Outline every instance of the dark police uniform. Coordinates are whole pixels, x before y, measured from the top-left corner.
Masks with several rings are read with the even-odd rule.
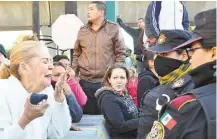
[[[190,91],[184,95],[176,98],[168,104],[164,105],[160,112],[158,121],[155,121],[152,128],[150,133],[147,135],[146,139],[216,139],[216,60],[204,64],[191,71],[189,74],[192,78],[195,85],[195,89]],[[202,48],[211,48],[216,46],[216,9],[212,9],[198,14],[195,17],[195,21],[196,27],[194,33],[197,33],[190,40],[184,43],[184,45],[193,43],[199,40],[201,44]]]
[[[183,60],[182,64],[175,69],[173,70],[178,70],[179,68],[179,72],[176,73],[171,71],[171,72],[167,74],[168,78],[173,78],[174,80],[161,85],[159,85],[146,92],[143,99],[142,100],[141,110],[139,118],[139,126],[138,130],[137,139],[141,139],[145,137],[150,131],[152,127],[154,121],[158,119],[158,114],[162,107],[166,102],[169,102],[178,96],[185,92],[193,89],[194,85],[191,80],[191,76],[187,75],[190,68],[190,64],[186,61],[185,63]],[[156,45],[149,48],[147,50],[152,51],[158,53],[169,53],[173,51],[177,51],[179,49],[173,49],[175,48],[188,40],[193,36],[190,32],[182,30],[161,30],[160,35]],[[164,69],[167,69],[166,65]],[[169,68],[174,66],[169,65],[171,66]]]
[[[215,99],[216,97],[216,85],[215,83],[210,85],[205,87],[207,88],[205,89],[210,88],[206,91],[212,91],[205,95],[208,95],[206,96],[201,95],[207,92],[201,92],[194,90],[191,91],[194,92],[194,95],[190,95],[190,94],[179,97],[175,99],[169,104],[165,105],[161,111],[159,120],[154,122],[151,132],[148,135],[146,139],[207,139],[214,139],[215,137],[215,128],[214,124],[216,124],[215,117],[216,119],[215,111],[216,107],[215,100],[211,102],[211,99]],[[210,103],[206,103],[208,99]],[[203,87],[201,88],[197,88],[200,89],[204,89]],[[211,124],[206,124],[208,123],[207,120]]]
[[[181,78],[173,82],[171,82],[166,85],[160,85],[150,90],[145,96],[142,103],[139,121],[139,125],[137,139],[140,139],[145,137],[145,135],[149,133],[153,124],[154,121],[158,119],[158,114],[162,107],[166,102],[169,102],[178,96],[182,95],[181,94],[194,88],[194,85],[192,81],[191,82],[191,77],[188,75],[186,75]]]

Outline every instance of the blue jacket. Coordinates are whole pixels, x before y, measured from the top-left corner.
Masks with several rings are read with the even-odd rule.
[[[76,123],[80,121],[83,115],[83,112],[75,97],[73,93],[70,93],[70,95],[66,97],[67,102],[69,109],[71,117],[73,123]]]
[[[180,27],[176,27],[177,22],[178,23],[182,24],[184,30],[188,30],[189,26],[189,22],[187,9],[186,9],[185,5],[181,2],[180,3],[182,5],[182,9],[176,5],[175,4],[179,4],[179,3],[175,3],[175,1],[172,2],[174,2],[174,8],[169,8],[170,11],[169,12],[167,7],[164,8],[162,1],[154,1],[150,3],[147,10],[145,18],[145,32],[147,37],[149,38],[151,37],[158,38],[160,31],[160,26],[164,26],[164,25],[169,23],[167,22],[160,22],[160,16],[166,17],[163,19],[162,17],[162,20],[167,20],[167,21],[171,20],[171,23],[174,23],[174,26],[172,26],[168,25],[172,28],[169,28],[170,29],[180,29]],[[180,12],[183,13],[182,17],[180,20],[179,17],[174,17],[176,16],[180,16],[178,15]],[[164,29],[168,29],[168,28],[162,28]],[[170,18],[174,18],[174,20],[172,19]],[[162,12],[163,10],[163,14]]]

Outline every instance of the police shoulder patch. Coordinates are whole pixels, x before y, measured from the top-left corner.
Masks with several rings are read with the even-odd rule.
[[[153,124],[153,126],[150,132],[147,136],[146,139],[163,139],[165,135],[165,131],[164,127],[162,123],[158,121],[155,121]]]
[[[191,95],[183,95],[185,96],[181,96],[176,98],[170,102],[171,106],[175,107],[178,111],[179,110],[186,104],[193,101],[197,101],[196,100],[195,96]]]

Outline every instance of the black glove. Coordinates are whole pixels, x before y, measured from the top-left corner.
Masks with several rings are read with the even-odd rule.
[[[122,19],[118,17],[117,20],[118,23],[121,23],[122,21]]]
[[[145,61],[144,60],[144,55],[142,54],[140,55],[136,55],[136,60],[137,60],[141,62]]]

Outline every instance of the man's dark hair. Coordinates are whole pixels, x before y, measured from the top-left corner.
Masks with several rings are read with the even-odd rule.
[[[53,61],[56,62],[61,61],[59,60],[65,59],[70,61],[68,57],[64,55],[57,55],[53,57]]]
[[[7,54],[5,49],[3,45],[1,43],[0,45],[0,53],[6,58],[7,58]]]
[[[64,65],[60,62],[57,61],[53,63],[54,68],[56,66],[63,67],[65,69]]]
[[[99,10],[103,10],[104,12],[105,17],[106,16],[106,12],[107,8],[105,3],[101,1],[95,1],[91,2],[91,4],[95,4],[97,9]]]
[[[144,18],[138,18],[138,20],[143,20],[141,21],[145,22]]]
[[[146,69],[150,69],[148,62],[150,60],[154,61],[155,53],[150,51],[144,50],[143,55],[144,55],[143,68]]]

